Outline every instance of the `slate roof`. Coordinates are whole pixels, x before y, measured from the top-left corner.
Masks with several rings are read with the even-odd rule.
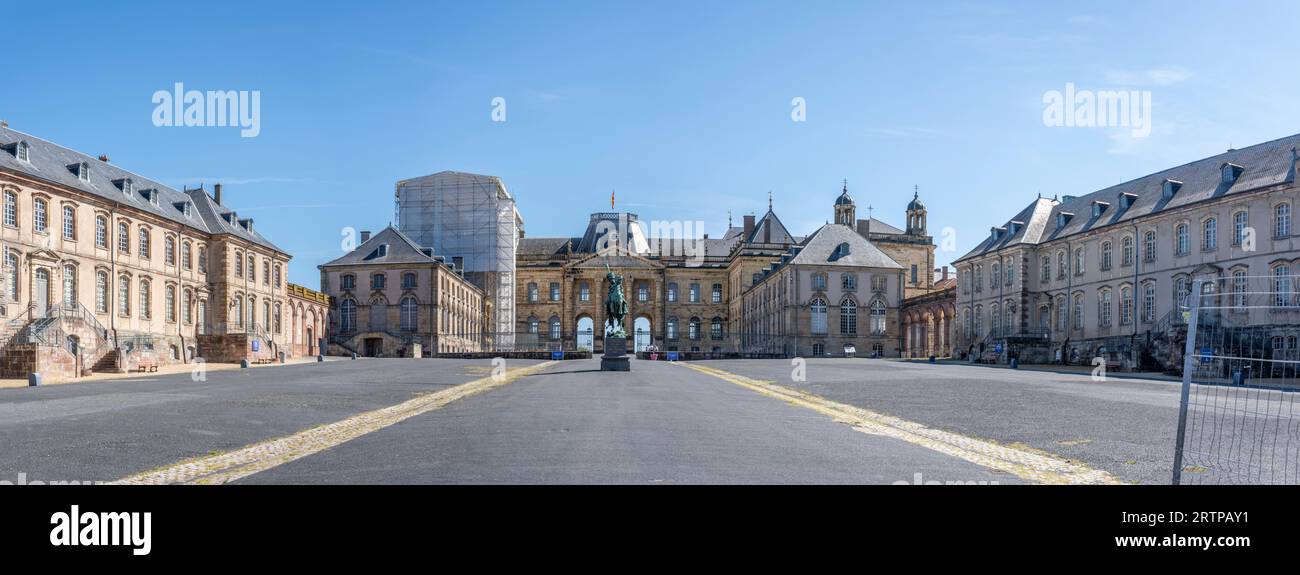
[[[789,262],[793,264],[801,264],[868,267],[892,269],[903,269],[902,265],[898,263],[853,229],[843,224],[826,224],[806,239],[797,254]],[[838,247],[846,242],[850,248],[847,256],[837,256]]]
[[[228,234],[280,252],[286,253],[260,234],[242,225],[230,209],[216,204],[203,189],[179,191],[153,180],[90,156],[8,127],[0,128],[0,170],[8,170],[63,187],[77,190],[179,223],[193,229],[210,234]],[[89,180],[82,180],[70,169],[70,165],[83,163],[89,165]],[[29,147],[29,162],[20,161],[16,154],[16,144],[24,141]],[[127,194],[119,185],[124,179],[132,182],[131,194]],[[188,218],[184,213],[183,206],[184,202],[191,202],[194,208]],[[158,193],[159,199],[156,206],[147,194]]]
[[[867,219],[857,219],[857,228],[859,232],[865,234],[870,233],[896,235],[905,235],[904,231],[878,219],[874,218]]]
[[[1034,244],[1067,237],[1118,224],[1171,209],[1242,193],[1294,180],[1294,160],[1300,138],[1298,134],[1240,149],[1234,150],[1154,173],[1078,197],[1064,197],[1061,201],[1038,199],[1010,221],[1024,221],[1026,230],[994,240],[991,234],[957,262],[995,249],[1018,243]],[[1227,162],[1241,167],[1240,173],[1230,185],[1223,182],[1221,168]],[[1163,183],[1166,179],[1182,183],[1172,198],[1163,198]],[[1092,217],[1094,200],[1110,204],[1099,217]],[[1121,209],[1120,194],[1133,194],[1136,200],[1126,209]],[[1065,225],[1058,227],[1057,215],[1064,212],[1074,214]]]
[[[319,267],[354,265],[391,264],[425,264],[440,263],[444,259],[440,256],[430,255],[432,251],[417,244],[407,236],[390,225],[364,242],[352,251]],[[379,255],[380,245],[389,245],[386,255]]]
[[[751,243],[769,243],[792,244],[797,242],[773,211],[771,209],[755,224],[753,232],[747,241]],[[770,239],[765,242],[763,239],[767,229],[770,229]]]
[[[566,243],[571,242],[575,247],[582,238],[576,237],[571,238],[559,237],[540,237],[538,238],[523,238],[518,242],[516,250],[517,254],[521,256],[555,256],[563,253]]]

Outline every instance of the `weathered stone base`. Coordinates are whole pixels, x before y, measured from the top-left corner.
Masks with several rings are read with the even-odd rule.
[[[626,355],[615,357],[602,356],[601,361],[601,371],[630,371],[630,357]]]
[[[269,361],[274,361],[278,359],[274,344],[252,334],[240,333],[232,334],[207,334],[198,336],[198,353],[206,362],[225,363],[239,363],[244,360],[254,363]],[[258,345],[258,350],[254,352],[253,348],[255,341]]]

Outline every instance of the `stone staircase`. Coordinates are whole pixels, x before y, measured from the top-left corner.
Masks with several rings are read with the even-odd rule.
[[[91,371],[95,373],[114,372],[118,371],[118,365],[119,351],[116,349],[111,349],[97,360],[91,367]]]

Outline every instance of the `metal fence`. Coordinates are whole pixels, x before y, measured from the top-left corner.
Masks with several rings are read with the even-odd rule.
[[[1284,272],[1272,275],[1197,279],[1182,298],[1182,319],[1187,323],[1187,336],[1182,355],[1183,373],[1173,471],[1173,484],[1300,484],[1300,348],[1300,299],[1296,290],[1299,278]]]

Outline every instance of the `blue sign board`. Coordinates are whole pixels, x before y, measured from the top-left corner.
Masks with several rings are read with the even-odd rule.
[[[995,352],[999,354],[1003,353],[1003,344],[999,343],[995,345]]]
[[[260,340],[254,339],[252,342],[252,351],[256,352],[261,350],[260,349]]]
[[[564,351],[551,351],[551,359],[557,361],[563,359]]]
[[[673,351],[669,351],[667,354],[667,361],[678,361],[679,356],[678,352]]]
[[[1212,359],[1213,351],[1210,347],[1202,347],[1200,355],[1201,355],[1200,360],[1203,363],[1210,363]]]

